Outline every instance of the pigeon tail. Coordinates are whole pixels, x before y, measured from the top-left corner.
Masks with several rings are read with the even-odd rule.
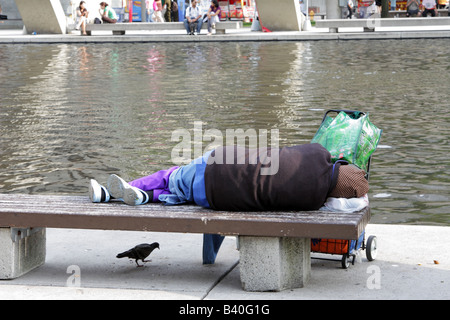
[[[132,250],[127,250],[129,251],[126,251],[117,255],[116,258],[121,258],[128,257],[131,253],[132,255]]]

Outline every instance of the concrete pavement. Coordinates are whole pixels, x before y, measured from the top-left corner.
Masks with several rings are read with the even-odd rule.
[[[239,255],[234,237],[226,237],[215,265],[201,265],[202,234],[187,234],[63,229],[47,229],[47,255],[46,264],[17,279],[0,282],[0,299],[107,299],[220,300],[344,299],[450,299],[450,251],[446,248],[450,242],[450,227],[403,225],[370,225],[366,228],[367,235],[376,235],[378,239],[378,254],[375,261],[368,262],[363,251],[360,260],[346,270],[340,268],[340,261],[312,260],[311,279],[305,288],[276,292],[246,292],[242,290],[239,277]],[[155,250],[150,257],[152,261],[139,269],[133,260],[115,258],[116,254],[140,243],[159,241],[162,250]],[[325,255],[339,260],[340,256]]]

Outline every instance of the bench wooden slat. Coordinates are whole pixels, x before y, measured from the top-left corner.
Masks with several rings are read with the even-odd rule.
[[[101,204],[92,204],[88,197],[77,196],[5,194],[0,194],[0,226],[7,227],[40,227],[86,229],[121,230],[194,233],[214,233],[228,235],[318,238],[357,239],[370,220],[370,208],[354,213],[343,213],[319,211],[284,212],[229,212],[209,210],[195,205],[167,206],[160,204],[150,204],[134,207],[126,205],[120,202]]]

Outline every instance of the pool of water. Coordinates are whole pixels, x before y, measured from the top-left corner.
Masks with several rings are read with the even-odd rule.
[[[381,142],[372,159],[369,197],[374,223],[408,223],[450,225],[450,163],[449,158],[450,40],[434,40],[271,42],[178,44],[2,45],[0,51],[0,192],[40,194],[86,194],[90,177],[104,182],[109,174],[117,173],[130,180],[173,165],[172,151],[179,141],[171,136],[180,129],[192,135],[212,128],[224,136],[227,129],[279,130],[280,146],[308,143],[318,128],[326,109],[354,109],[368,112],[373,123],[383,130]],[[208,140],[192,145],[192,149],[203,150],[208,147]]]

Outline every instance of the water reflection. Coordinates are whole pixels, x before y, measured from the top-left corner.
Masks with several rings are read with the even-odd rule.
[[[331,108],[367,110],[373,122],[384,130],[380,147],[373,158],[370,197],[374,222],[395,223],[400,222],[450,224],[449,133],[449,62],[450,48],[448,40],[415,40],[411,41],[352,41],[338,42],[187,44],[17,45],[5,45],[0,48],[0,186],[1,192],[86,194],[88,178],[94,177],[104,180],[111,173],[120,173],[128,180],[172,165],[170,155],[177,142],[171,141],[171,132],[178,128],[193,130],[195,121],[203,121],[203,130],[218,129],[224,132],[227,128],[279,129],[282,146],[309,142],[319,125],[324,111]]]

